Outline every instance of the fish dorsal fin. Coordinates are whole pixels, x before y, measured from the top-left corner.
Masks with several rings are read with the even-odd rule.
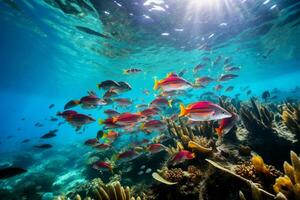
[[[178,77],[178,75],[176,73],[172,72],[171,72],[167,74],[166,78],[173,77]]]

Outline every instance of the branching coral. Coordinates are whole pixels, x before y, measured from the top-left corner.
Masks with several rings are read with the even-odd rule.
[[[284,107],[283,106],[282,119],[284,123],[293,134],[295,134],[296,137],[299,142],[300,138],[300,110],[299,106],[298,106],[294,104],[286,103]]]
[[[248,138],[247,142],[250,147],[255,151],[264,157],[269,162],[271,162],[277,166],[281,164],[281,158],[288,157],[288,153],[290,149],[291,143],[292,142],[279,135],[283,135],[276,127],[274,120],[274,113],[269,110],[266,106],[256,104],[255,100],[252,97],[251,102],[251,107],[247,106],[243,106],[240,111],[240,115],[242,120],[245,127],[249,131],[247,138]],[[278,150],[274,154],[274,146],[276,146]]]
[[[201,153],[205,154],[210,153],[212,152],[214,143],[213,140],[207,138],[203,136],[200,136],[202,130],[203,131],[208,130],[208,126],[202,126],[204,127],[199,126],[195,128],[187,127],[189,126],[184,125],[182,121],[180,121],[180,125],[176,125],[176,123],[172,121],[168,120],[168,125],[170,134],[176,137],[179,141],[179,147],[183,147],[185,149],[189,149],[187,148],[193,149],[198,152]],[[210,132],[214,130],[211,128],[209,128],[213,130],[209,130]],[[177,143],[177,149],[178,147],[178,141]]]
[[[297,155],[297,154],[292,151],[290,153],[290,157],[292,162],[291,166],[288,162],[284,162],[283,166],[285,175],[280,177],[276,179],[276,183],[273,186],[274,191],[277,193],[281,193],[288,199],[293,199],[297,200],[300,199],[300,159]]]
[[[268,110],[265,106],[261,105],[257,105],[257,104],[253,98],[251,100],[251,107],[246,106],[242,106],[240,110],[240,115],[244,125],[246,129],[250,132],[263,132],[270,133],[274,132],[272,125],[274,118],[274,113]]]
[[[104,184],[101,180],[102,179],[95,179],[93,180],[87,184],[81,186],[74,191],[66,195],[72,199],[78,200],[82,199],[86,199],[103,200],[101,199],[110,200],[131,200],[135,199],[131,194],[131,191],[129,187],[123,188],[125,187],[121,186],[120,182],[116,181],[108,184]],[[56,199],[64,199],[64,197],[59,197]],[[140,199],[139,197],[136,199]]]

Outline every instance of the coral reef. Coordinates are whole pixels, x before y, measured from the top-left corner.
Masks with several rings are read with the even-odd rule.
[[[193,127],[190,127],[186,125],[180,120],[179,119],[180,125],[175,125],[177,124],[173,121],[168,120],[168,126],[169,132],[170,134],[178,139],[179,143],[177,141],[177,147],[179,147],[179,149],[191,149],[201,154],[208,154],[212,152],[215,145],[213,139],[212,141],[212,134],[214,133],[213,128],[213,126],[208,123],[204,123],[201,125]],[[204,133],[209,133],[210,137],[206,137],[205,138]]]
[[[277,178],[275,183],[273,186],[275,193],[282,193],[286,198],[287,199],[291,200],[295,199],[296,200],[300,199],[300,159],[295,152],[291,151],[290,154],[292,165],[285,161],[283,165],[285,175],[278,178]]]
[[[291,132],[295,135],[298,142],[299,144],[300,138],[300,109],[298,104],[298,106],[294,104],[287,103],[283,106],[282,119],[284,123]]]
[[[280,133],[274,122],[274,113],[265,106],[258,105],[255,101],[253,97],[251,100],[251,106],[243,105],[240,111],[240,115],[243,123],[245,127],[248,131],[247,139],[247,143],[251,148],[253,150],[267,159],[268,162],[272,163],[276,166],[280,166],[282,158],[287,158],[291,147],[291,143],[292,142],[281,136],[285,134]],[[274,146],[278,147],[275,154],[274,152]]]
[[[89,199],[100,200],[104,199],[109,200],[129,200],[140,199],[140,197],[135,198],[132,196],[130,188],[121,186],[120,182],[116,181],[106,184],[103,183],[101,179],[97,178],[99,179],[95,179],[88,183],[80,186],[73,191],[68,194],[67,195],[68,198],[77,200],[82,199]],[[60,196],[56,198],[57,200],[62,199],[60,200],[67,198],[63,196]]]
[[[244,162],[240,164],[235,166],[233,170],[236,174],[240,176],[256,183],[260,186],[258,187],[264,188],[269,191],[271,191],[276,178],[277,178],[283,174],[275,168],[276,167],[270,165],[266,165],[261,157],[256,155],[252,157],[251,162]]]

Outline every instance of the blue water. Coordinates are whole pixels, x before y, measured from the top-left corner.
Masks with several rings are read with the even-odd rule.
[[[201,63],[204,56],[210,57],[213,62],[220,54],[222,58],[230,57],[234,66],[240,66],[239,77],[224,83],[224,87],[235,86],[232,92],[215,92],[217,96],[224,95],[233,97],[240,92],[240,100],[246,101],[253,96],[261,99],[262,91],[278,88],[281,92],[275,103],[290,98],[299,99],[300,92],[291,92],[299,85],[300,69],[300,3],[296,1],[217,0],[209,1],[185,0],[187,2],[167,0],[147,1],[143,0],[101,1],[74,1],[72,5],[68,2],[60,8],[57,3],[62,1],[46,0],[42,1],[4,0],[0,2],[0,109],[1,113],[0,118],[0,166],[4,165],[13,161],[17,154],[29,154],[36,160],[32,167],[28,166],[28,170],[43,172],[45,163],[57,157],[68,159],[68,153],[73,160],[64,167],[65,172],[83,168],[85,162],[75,158],[92,150],[82,145],[86,139],[93,138],[101,127],[97,122],[87,125],[84,132],[79,134],[67,123],[58,127],[56,122],[51,122],[50,118],[55,116],[58,111],[62,111],[65,103],[72,99],[78,99],[86,95],[87,91],[94,90],[100,96],[104,93],[96,88],[96,84],[108,79],[119,81],[126,81],[132,85],[132,90],[121,97],[129,97],[135,101],[129,108],[118,110],[134,112],[139,110],[134,106],[143,103],[148,103],[154,99],[157,92],[153,91],[154,77],[163,78],[170,72],[178,73],[184,69],[188,69],[183,77],[193,83],[195,78],[191,70],[197,65]],[[49,131],[58,128],[58,136],[47,141],[53,145],[52,149],[44,151],[34,150],[32,146],[40,142],[39,137]],[[210,62],[196,77],[208,75],[216,77],[223,73],[222,65],[213,66]],[[179,97],[186,104],[199,100],[202,93],[212,90],[217,83],[213,83],[206,88],[192,90],[193,98]],[[104,118],[103,109],[85,110],[77,107],[78,112],[92,115],[95,119]],[[89,34],[79,30],[75,26],[87,27],[111,38],[105,38]],[[132,136],[124,135],[115,148],[127,147],[132,141]],[[122,70],[129,68],[143,69],[141,73],[133,75],[124,75]],[[10,182],[2,183],[7,187],[16,184],[17,177]],[[252,91],[250,96],[240,89],[247,87]],[[141,134],[134,140],[153,137]],[[39,128],[34,126],[38,121],[44,125]],[[22,144],[23,139],[30,139],[30,143]],[[145,89],[150,91],[149,95],[143,94]],[[54,108],[48,109],[49,104],[55,104]],[[54,192],[64,190],[60,188]],[[203,48],[208,46],[210,50]]]

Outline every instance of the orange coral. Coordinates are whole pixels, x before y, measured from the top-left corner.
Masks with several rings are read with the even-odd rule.
[[[283,176],[285,177],[281,177],[277,178],[275,184],[274,183],[273,188],[275,192],[276,193],[282,192],[280,193],[282,193],[287,197],[291,196],[293,187],[293,184],[291,180],[288,176]]]
[[[258,156],[260,155],[256,155],[254,156],[253,156],[251,160],[256,172],[261,173],[265,173],[263,174],[269,173],[269,171],[262,158],[263,157]]]

